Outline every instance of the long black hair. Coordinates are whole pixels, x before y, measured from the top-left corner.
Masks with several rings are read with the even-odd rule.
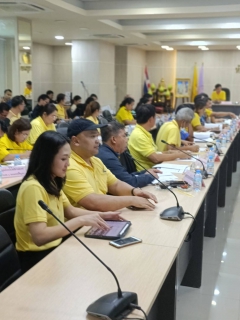
[[[59,197],[60,196],[60,192],[65,182],[65,178],[57,177],[53,178],[51,170],[54,158],[61,148],[67,143],[69,143],[69,139],[60,134],[54,131],[46,131],[39,136],[35,144],[30,157],[28,169],[26,174],[23,179],[23,181],[27,180],[31,176],[33,175],[49,194]]]
[[[119,109],[124,106],[126,106],[126,104],[130,104],[136,101],[132,98],[130,97],[128,97],[124,99],[121,103],[119,107]]]

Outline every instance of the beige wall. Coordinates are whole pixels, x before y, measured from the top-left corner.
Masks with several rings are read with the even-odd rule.
[[[240,100],[239,84],[240,82],[240,74],[236,73],[235,69],[240,62],[240,53],[238,50],[232,51],[197,51],[177,51],[177,57],[176,76],[179,78],[190,78],[192,82],[193,74],[193,69],[196,62],[200,72],[200,68],[203,62],[204,64],[204,90],[207,94],[211,95],[213,89],[216,83],[220,83],[224,87],[230,88],[231,94],[231,100],[235,102]]]
[[[35,100],[35,104],[39,95],[44,93],[48,90],[54,91],[55,97],[59,93],[68,91],[72,92],[72,72],[71,51],[71,47],[63,46],[51,46],[34,43],[33,45],[32,64],[34,100]]]

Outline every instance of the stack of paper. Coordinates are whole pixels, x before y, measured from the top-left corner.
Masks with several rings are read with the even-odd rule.
[[[164,182],[172,180],[180,180],[176,175],[175,177],[174,173],[182,174],[189,166],[187,165],[183,165],[167,163],[161,163],[163,164],[158,164],[153,167],[154,168],[160,169],[162,173],[157,175],[159,176],[159,179],[160,181]],[[156,180],[155,180],[151,183],[156,184],[160,183]]]

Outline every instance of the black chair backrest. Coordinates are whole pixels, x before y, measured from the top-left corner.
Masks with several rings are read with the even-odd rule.
[[[67,127],[68,129],[69,123],[68,122],[62,121],[57,124],[57,128],[63,128]]]
[[[103,117],[109,122],[113,121],[113,118],[111,112],[108,110],[104,110],[102,113]]]
[[[2,291],[8,286],[16,280],[21,274],[21,269],[17,253],[15,249],[14,245],[8,235],[4,228],[0,225],[0,292]]]
[[[132,158],[131,158],[125,153],[127,152],[129,153],[128,149],[127,151],[126,151],[121,154],[120,155],[120,160],[121,164],[125,167],[128,172],[128,173],[132,173],[137,171],[136,168],[136,166]]]
[[[231,96],[230,93],[230,89],[226,88],[222,88],[222,89],[226,94],[226,101],[230,101],[231,99],[230,100]]]
[[[2,226],[6,231],[14,244],[15,244],[16,238],[15,236],[14,221],[15,207],[16,203],[14,198],[11,192],[5,189],[0,189],[0,226]]]
[[[57,130],[57,132],[61,134],[66,137],[67,137],[67,135],[68,127],[58,127]]]
[[[108,123],[107,119],[103,118],[105,117],[99,116],[99,118],[98,119],[100,124],[108,124]]]

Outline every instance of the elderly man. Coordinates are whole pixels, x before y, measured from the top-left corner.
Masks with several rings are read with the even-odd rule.
[[[68,168],[66,176],[66,182],[63,189],[72,204],[77,207],[83,207],[89,210],[106,211],[111,211],[118,210],[125,207],[136,207],[151,210],[156,206],[148,200],[150,199],[157,203],[156,197],[150,193],[137,188],[133,187],[126,183],[117,179],[105,166],[100,159],[95,157],[99,150],[99,133],[97,129],[106,126],[102,124],[96,125],[91,120],[81,118],[72,121],[68,128],[68,135],[70,139],[70,144],[72,151],[70,159],[70,165]]]
[[[127,141],[128,143],[127,135],[125,131],[124,125],[116,121],[113,121],[105,127],[101,129],[102,140],[103,144],[100,146],[98,156],[104,164],[118,179],[127,183],[134,187],[143,187],[149,184],[154,180],[154,176],[158,178],[157,173],[160,173],[160,171],[156,169],[149,169],[153,176],[144,170],[139,172],[129,173],[121,163],[118,156],[127,150]]]
[[[192,143],[187,141],[181,140],[181,138],[180,129],[183,128],[188,127],[194,117],[194,113],[192,109],[191,109],[187,107],[181,109],[177,112],[175,116],[175,120],[170,121],[172,122],[167,122],[162,125],[157,135],[156,143],[159,150],[163,152],[168,150],[175,149],[172,147],[176,147],[179,149],[184,150],[188,150],[194,152],[198,152],[199,148],[197,145],[192,145]],[[163,143],[162,140],[166,141],[169,145]]]

